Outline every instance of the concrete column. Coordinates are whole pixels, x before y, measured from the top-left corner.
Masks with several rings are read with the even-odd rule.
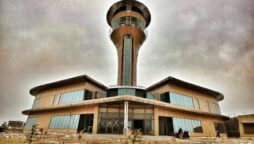
[[[154,107],[154,135],[157,136],[159,135],[159,117],[158,112],[159,112],[157,107]]]
[[[128,101],[125,101],[124,104],[124,127],[123,134],[126,135],[128,134]]]
[[[98,105],[94,107],[94,113],[93,124],[93,128],[92,132],[93,134],[97,134],[97,130],[98,120],[99,110],[99,106]]]

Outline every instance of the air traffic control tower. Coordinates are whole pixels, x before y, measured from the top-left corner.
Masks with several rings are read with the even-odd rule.
[[[139,2],[134,0],[122,0],[112,5],[107,14],[107,20],[112,29],[110,36],[117,49],[118,55],[118,85],[108,87],[92,78],[87,75],[83,75],[49,83],[37,86],[30,90],[30,94],[34,96],[34,102],[32,108],[23,111],[22,113],[28,116],[26,123],[24,127],[24,132],[30,133],[34,124],[38,125],[38,128],[47,131],[47,133],[65,133],[67,134],[84,132],[96,134],[128,134],[130,130],[135,130],[140,129],[143,135],[168,136],[174,136],[178,132],[180,128],[184,131],[188,131],[191,137],[214,137],[219,130],[222,138],[227,136],[225,129],[224,122],[230,118],[221,114],[219,102],[224,99],[224,95],[219,92],[187,82],[181,80],[170,76],[146,88],[136,86],[136,69],[138,53],[140,47],[146,38],[145,28],[148,27],[151,18],[150,13],[146,6]]]
[[[117,84],[120,86],[136,86],[137,64],[138,53],[139,49],[146,38],[146,28],[150,23],[151,18],[150,13],[147,7],[143,4],[137,1],[133,0],[122,0],[112,5],[107,14],[107,23],[111,26],[112,30],[110,34],[111,39],[115,45],[117,49],[118,57],[118,75]]]

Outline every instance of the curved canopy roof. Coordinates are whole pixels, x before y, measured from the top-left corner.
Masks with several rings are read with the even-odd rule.
[[[170,76],[166,78],[157,83],[156,83],[151,86],[147,88],[147,91],[151,91],[160,87],[167,84],[171,84],[182,87],[188,89],[192,90],[205,94],[210,95],[217,99],[218,100],[222,100],[224,99],[224,95],[219,92],[206,88],[193,84],[177,79],[173,77]]]
[[[46,90],[60,87],[65,86],[66,86],[79,83],[84,82],[89,82],[100,88],[104,90],[108,89],[107,88],[106,86],[98,82],[90,77],[86,75],[83,75],[79,76],[71,78],[58,81],[42,85],[35,87],[30,90],[30,94],[33,95],[35,95],[41,92]]]
[[[136,97],[137,96],[123,95],[125,96],[117,97],[112,97],[96,99],[83,101],[78,103],[72,104],[66,104],[41,108],[32,109],[26,110],[22,112],[23,114],[27,115],[40,112],[46,112],[51,111],[68,109],[75,108],[87,107],[100,104],[111,103],[122,102],[126,101],[133,102],[141,104],[145,104],[150,105],[157,107],[160,107],[164,109],[170,109],[174,111],[178,111],[183,112],[190,113],[194,114],[209,117],[207,116],[214,117],[219,117],[224,119],[228,121],[229,117],[222,115],[214,113],[206,112],[199,110],[191,109],[180,106],[175,105],[159,101],[144,98]]]
[[[83,82],[89,82],[102,89],[103,90],[105,90],[115,88],[121,88],[119,87],[109,87],[109,88],[95,80],[90,77],[86,75],[83,75],[79,76],[71,78],[58,81],[42,85],[35,87],[30,90],[30,94],[33,95],[35,95],[43,91],[50,89],[66,86]],[[146,88],[139,88],[145,90],[150,91],[154,90],[162,86],[167,84],[171,84],[182,87],[188,89],[192,90],[212,96],[218,100],[222,100],[224,99],[224,95],[219,92],[206,88],[193,84],[177,79],[173,77],[170,76],[166,78],[157,83],[156,83],[149,87],[145,89]]]

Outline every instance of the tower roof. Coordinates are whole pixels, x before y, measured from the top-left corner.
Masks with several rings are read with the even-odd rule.
[[[145,18],[146,22],[146,27],[150,24],[151,18],[150,12],[149,11],[147,7],[142,3],[135,0],[123,0],[118,2],[117,2],[111,6],[107,13],[107,21],[109,25],[111,25],[111,21],[114,16],[119,12],[127,10],[135,11],[142,15]]]

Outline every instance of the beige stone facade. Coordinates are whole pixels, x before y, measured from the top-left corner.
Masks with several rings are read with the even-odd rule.
[[[118,93],[112,97],[109,93],[112,91],[112,88],[107,88],[100,84],[92,80],[87,80],[92,78],[85,76],[81,76],[70,79],[56,82],[37,87],[30,91],[35,97],[35,101],[40,101],[29,110],[23,111],[23,113],[28,115],[28,118],[36,118],[36,122],[39,127],[49,132],[76,133],[81,130],[77,127],[73,129],[69,128],[51,128],[52,117],[57,116],[80,115],[92,115],[93,119],[92,126],[92,133],[117,133],[121,134],[123,130],[123,126],[124,112],[124,103],[125,101],[129,102],[129,123],[131,123],[129,129],[142,128],[145,134],[150,135],[163,135],[167,134],[170,135],[175,134],[177,130],[166,133],[161,133],[160,118],[164,118],[199,121],[202,128],[202,132],[189,132],[190,136],[216,136],[216,130],[215,123],[223,123],[223,120],[228,118],[217,112],[212,106],[213,104],[217,104],[221,97],[212,95],[210,94],[211,92],[218,93],[183,81],[181,81],[181,87],[178,79],[167,78],[166,82],[159,86],[155,85],[145,89],[146,93],[152,93],[154,97],[153,99],[145,97],[142,97],[136,93],[134,94],[128,94],[122,95]],[[191,99],[193,107],[187,107],[180,104],[172,104],[161,100],[161,95],[166,92],[171,92],[180,94],[179,97],[182,95]],[[90,100],[82,100],[72,103],[61,104],[61,99],[63,99],[64,94],[75,91],[84,90],[88,90],[93,94]],[[107,114],[109,118],[113,114],[117,114],[117,119],[118,125],[114,126],[105,126],[104,130],[99,128],[103,122],[102,117],[103,114]],[[199,106],[195,106],[193,101],[197,99],[199,100]],[[127,90],[136,89],[139,89],[135,87],[128,87]],[[107,123],[112,123],[110,119],[105,119]],[[127,87],[118,87],[116,90],[123,89]],[[135,126],[135,122],[140,125],[147,125],[145,126]],[[220,136],[226,136],[226,133],[222,132]],[[209,103],[210,111],[207,108],[207,102]],[[192,90],[197,88],[202,90]],[[84,80],[77,81],[77,79],[82,79]],[[56,85],[61,85],[58,87],[54,86]],[[173,126],[173,123],[167,123],[170,124]],[[111,119],[116,119],[115,117]]]
[[[138,52],[140,47],[146,38],[146,28],[150,23],[151,17],[148,8],[143,4],[134,0],[124,0],[116,3],[110,8],[107,14],[107,20],[112,30],[110,34],[111,38],[117,49],[118,59],[118,85],[114,87],[107,87],[86,75],[84,75],[35,87],[29,93],[35,97],[33,108],[22,112],[29,116],[24,130],[29,130],[35,123],[40,128],[48,132],[73,133],[84,132],[98,134],[96,133],[117,134],[125,134],[130,130],[140,129],[144,135],[158,135],[179,136],[179,135],[195,137],[196,136],[204,136],[215,137],[219,132],[222,137],[226,137],[223,121],[229,117],[221,115],[218,102],[223,100],[224,96],[218,92],[177,79],[173,77],[169,77],[147,88],[136,86],[136,79]]]
[[[243,137],[254,137],[254,116],[253,114],[251,115],[240,115],[239,118],[239,126],[240,136]]]

